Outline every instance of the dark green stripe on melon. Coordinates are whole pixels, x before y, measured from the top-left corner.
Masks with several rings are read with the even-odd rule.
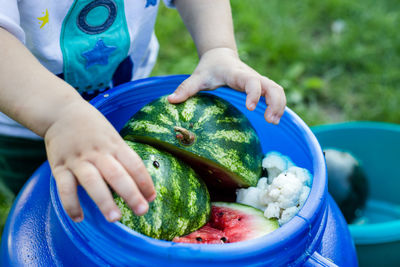
[[[136,216],[132,211],[119,196],[114,195],[117,204],[121,210],[122,214],[121,223],[145,235],[158,239],[171,240],[176,236],[180,236],[194,231],[201,227],[208,221],[211,207],[209,193],[204,183],[193,170],[188,165],[172,156],[171,154],[160,151],[148,145],[126,141],[129,146],[136,151],[143,161],[148,171],[152,178],[157,193],[157,197],[153,202],[149,203],[149,212],[142,216]]]
[[[221,98],[205,94],[199,94],[180,104],[170,104],[165,96],[145,106],[131,118],[121,131],[121,135],[125,139],[150,144],[176,155],[190,163],[212,187],[234,188],[241,187],[255,186],[261,174],[262,151],[258,137],[254,129],[245,116],[233,106]]]

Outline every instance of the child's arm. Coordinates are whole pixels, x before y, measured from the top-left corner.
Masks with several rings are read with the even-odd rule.
[[[148,204],[146,200],[150,201],[155,198],[155,192],[151,179],[138,155],[129,148],[109,122],[93,107],[81,98],[76,90],[44,68],[26,48],[12,35],[0,27],[0,110],[27,127],[44,138],[48,157],[57,185],[61,200],[66,211],[75,221],[80,221],[84,218],[77,194],[77,184],[82,185],[109,221],[117,221],[120,217],[120,211],[114,202],[107,185],[111,186],[128,204],[138,215],[144,214],[148,208]]]
[[[169,102],[174,103],[181,102],[201,90],[214,89],[225,84],[237,90],[246,92],[247,96],[246,105],[249,110],[254,110],[258,102],[261,95],[265,97],[268,105],[265,115],[265,119],[269,122],[277,124],[284,111],[286,100],[284,93],[283,88],[268,78],[259,74],[240,60],[237,51],[234,37],[230,5],[228,0],[175,0],[174,2],[196,45],[200,59],[199,63],[192,75],[179,86],[173,95],[169,96]]]

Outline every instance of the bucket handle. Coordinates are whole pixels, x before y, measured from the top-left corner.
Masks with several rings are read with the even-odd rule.
[[[304,264],[305,267],[313,267],[317,266],[330,267],[339,267],[333,261],[329,259],[324,257],[316,251],[315,251]]]

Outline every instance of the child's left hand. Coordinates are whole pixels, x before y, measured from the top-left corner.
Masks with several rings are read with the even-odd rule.
[[[167,99],[172,103],[181,103],[201,90],[212,90],[224,85],[227,85],[236,90],[246,92],[247,96],[246,103],[246,107],[251,111],[255,109],[260,97],[264,95],[267,105],[268,105],[264,115],[267,122],[278,124],[280,119],[283,114],[286,104],[286,100],[283,88],[279,85],[266,77],[261,75],[253,69],[241,61],[236,52],[229,48],[214,48],[206,52],[201,56],[200,61],[193,74],[182,83]]]

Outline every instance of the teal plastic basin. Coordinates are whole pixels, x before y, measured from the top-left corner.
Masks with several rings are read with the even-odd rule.
[[[400,164],[400,125],[395,124],[372,122],[349,122],[313,127],[312,129],[323,149],[334,148],[349,152],[359,159],[367,176],[369,187],[369,197],[362,217],[348,226],[356,246],[360,266],[400,266],[400,174],[399,170]]]

